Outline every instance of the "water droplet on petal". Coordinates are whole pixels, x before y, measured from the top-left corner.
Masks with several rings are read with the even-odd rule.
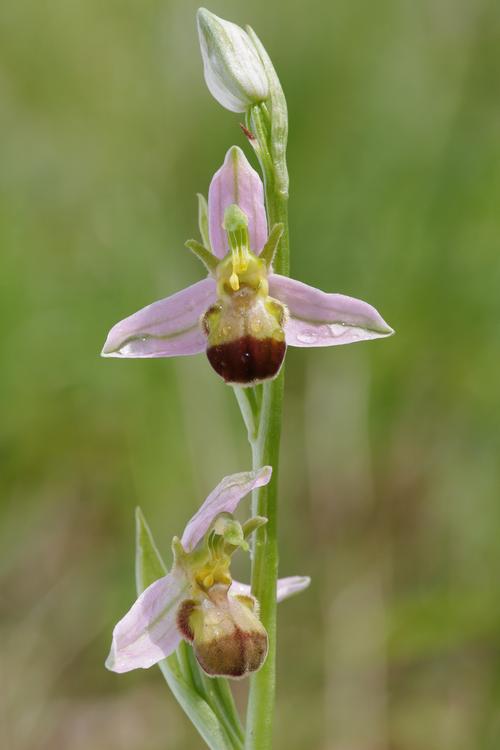
[[[306,332],[302,332],[297,334],[297,340],[304,344],[314,344],[316,341],[316,336],[314,333]]]

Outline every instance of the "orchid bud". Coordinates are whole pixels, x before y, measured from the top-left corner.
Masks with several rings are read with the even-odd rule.
[[[182,636],[192,644],[197,660],[204,671],[211,676],[222,676],[234,678],[240,678],[259,669],[266,658],[268,647],[268,640],[266,631],[259,619],[256,601],[250,596],[229,596],[227,587],[222,585],[214,585],[200,604],[193,600],[185,600],[179,608],[177,616],[177,625]]]
[[[232,112],[245,112],[249,107],[267,100],[269,96],[269,85],[266,73],[256,49],[247,33],[234,23],[223,20],[205,9],[200,7],[197,14],[197,22],[206,83],[210,92],[221,105]]]

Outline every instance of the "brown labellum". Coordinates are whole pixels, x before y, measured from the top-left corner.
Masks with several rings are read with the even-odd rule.
[[[263,632],[247,631],[235,626],[231,633],[221,637],[195,644],[195,654],[200,665],[207,674],[224,676],[234,678],[239,678],[259,669],[263,662],[267,653],[268,643],[267,634]]]
[[[246,335],[232,341],[210,346],[207,350],[207,356],[213,368],[226,382],[245,385],[275,377],[279,371],[286,352],[286,344],[284,340],[280,341],[273,337],[263,338],[257,338],[251,335]]]
[[[267,655],[268,645],[267,633],[258,616],[258,603],[250,596],[228,596],[228,585],[216,584],[197,601],[187,600],[180,605],[177,615],[177,627],[183,638],[192,644],[196,658],[204,671],[211,676],[223,676],[233,678],[239,678],[257,670],[261,667]]]

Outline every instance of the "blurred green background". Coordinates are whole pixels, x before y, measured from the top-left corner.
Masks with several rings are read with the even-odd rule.
[[[500,8],[494,0],[340,0],[215,2],[210,10],[257,30],[275,62],[289,101],[292,269],[304,281],[371,301],[398,332],[392,339],[348,347],[289,351],[281,487],[281,573],[313,576],[308,592],[280,606],[279,681],[276,747],[291,750],[496,750],[500,745],[500,445],[499,434],[500,208]],[[133,601],[133,509],[140,503],[168,560],[170,540],[222,475],[249,468],[250,458],[233,393],[210,371],[204,357],[150,361],[101,360],[98,355],[109,327],[125,315],[202,277],[202,268],[182,246],[196,231],[196,191],[204,191],[231,143],[246,147],[235,116],[225,111],[209,96],[203,80],[191,0],[6,0],[0,10],[0,285],[1,331],[0,721],[3,747],[13,750],[189,750],[202,745],[155,669],[117,676],[103,669],[113,625]]]

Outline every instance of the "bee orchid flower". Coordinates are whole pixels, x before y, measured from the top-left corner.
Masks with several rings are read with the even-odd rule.
[[[209,273],[208,277],[171,296],[151,304],[116,324],[109,333],[101,355],[109,357],[168,357],[206,353],[213,368],[226,382],[246,386],[277,376],[288,346],[315,347],[333,346],[389,336],[394,332],[373,306],[363,301],[341,294],[330,294],[296,280],[274,273],[272,263],[283,229],[279,224],[268,230],[262,181],[239,148],[234,146],[228,150],[224,163],[211,180],[207,208],[201,199],[200,227],[204,245],[192,240],[185,244],[203,261]]]
[[[271,478],[271,467],[267,466],[257,471],[239,473],[225,477],[211,493],[187,525],[181,538],[174,537],[172,544],[174,563],[169,573],[146,588],[129,611],[114,628],[111,650],[105,665],[112,671],[122,673],[138,668],[148,668],[174,652],[182,639],[191,643],[200,665],[207,674],[239,678],[260,668],[266,657],[268,644],[267,633],[259,619],[258,603],[251,594],[249,586],[232,580],[230,568],[232,554],[239,548],[248,550],[247,537],[267,520],[256,516],[241,524],[234,519],[233,514],[241,500],[254,489],[266,485]],[[277,581],[278,602],[306,588],[311,580],[306,577],[289,577]]]

